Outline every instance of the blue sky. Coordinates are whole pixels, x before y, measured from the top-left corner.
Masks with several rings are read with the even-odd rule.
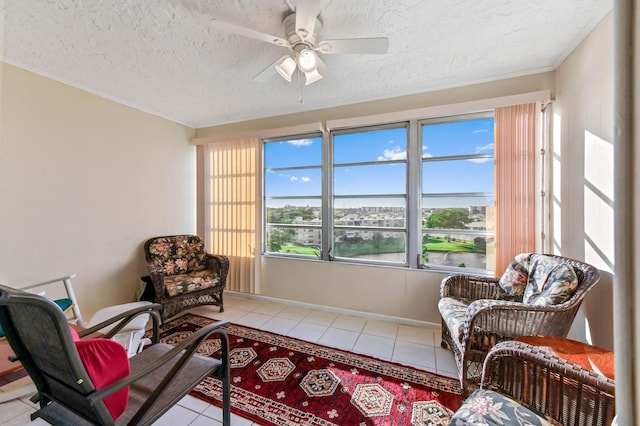
[[[342,164],[365,162],[402,160],[406,158],[407,144],[406,127],[365,132],[334,135],[334,191],[336,195],[365,194],[403,194],[406,189],[406,164],[398,163],[359,166]],[[321,195],[321,181],[322,139],[318,138],[302,139],[268,143],[265,147],[265,165],[266,169],[306,166],[316,166],[311,168],[273,171],[266,174],[265,186],[268,196],[294,195],[303,197]],[[493,154],[494,130],[492,118],[427,125],[422,130],[422,159],[446,156],[481,154]],[[474,192],[493,192],[493,160],[466,160],[430,161],[423,163],[423,193]]]

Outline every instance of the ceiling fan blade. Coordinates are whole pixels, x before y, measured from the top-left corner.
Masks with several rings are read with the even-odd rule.
[[[384,37],[380,37],[378,38],[362,38],[342,39],[322,40],[315,49],[324,54],[383,54],[388,51],[389,43],[388,38]]]
[[[301,39],[305,41],[312,37],[314,32],[316,23],[320,10],[320,1],[316,0],[296,0],[296,32]]]
[[[290,43],[286,40],[280,37],[264,33],[241,26],[233,24],[213,18],[211,24],[215,27],[225,31],[250,38],[284,47],[290,48]]]

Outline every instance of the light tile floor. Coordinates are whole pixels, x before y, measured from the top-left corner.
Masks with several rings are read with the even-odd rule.
[[[192,309],[192,313],[252,327],[376,357],[380,359],[393,361],[450,377],[457,377],[455,363],[451,352],[440,347],[440,328],[418,327],[319,310],[230,296],[225,296],[225,312],[219,313],[217,307],[203,306]],[[196,398],[187,396],[171,409],[155,424],[161,426],[187,425],[194,426],[221,424],[222,414],[220,409]],[[0,404],[0,426],[47,425],[41,419],[31,422],[28,417],[35,407],[28,398]],[[232,426],[250,426],[256,424],[232,413]]]

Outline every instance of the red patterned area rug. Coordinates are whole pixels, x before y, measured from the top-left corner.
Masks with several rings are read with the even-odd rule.
[[[409,367],[268,332],[231,324],[227,329],[230,345],[231,385],[232,411],[261,425],[356,425],[447,425],[453,412],[462,404],[459,381]],[[160,341],[175,345],[194,331],[214,321],[201,316],[186,314],[168,323]],[[221,393],[220,380],[209,377],[192,391],[191,395],[220,407]],[[220,340],[213,337],[200,347],[199,353],[219,358]]]

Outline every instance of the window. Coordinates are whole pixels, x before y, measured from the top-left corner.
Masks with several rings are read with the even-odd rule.
[[[406,264],[407,260],[406,228],[407,194],[407,127],[401,127],[361,130],[354,132],[338,132],[333,135],[333,254],[334,259],[365,260]]]
[[[480,271],[493,270],[494,226],[494,120],[492,114],[486,114],[461,117],[421,121],[422,163],[422,266],[455,267]],[[489,251],[489,262],[486,258]]]
[[[264,252],[317,258],[321,257],[322,237],[322,218],[321,214],[322,198],[322,135],[315,134],[292,139],[264,140],[264,203],[265,241]]]
[[[485,272],[493,269],[495,236],[494,225],[494,121],[492,112],[407,122],[371,127],[335,130],[323,135],[317,134],[264,140],[264,193],[265,219],[264,254],[298,256],[328,260],[385,264],[404,266]]]

